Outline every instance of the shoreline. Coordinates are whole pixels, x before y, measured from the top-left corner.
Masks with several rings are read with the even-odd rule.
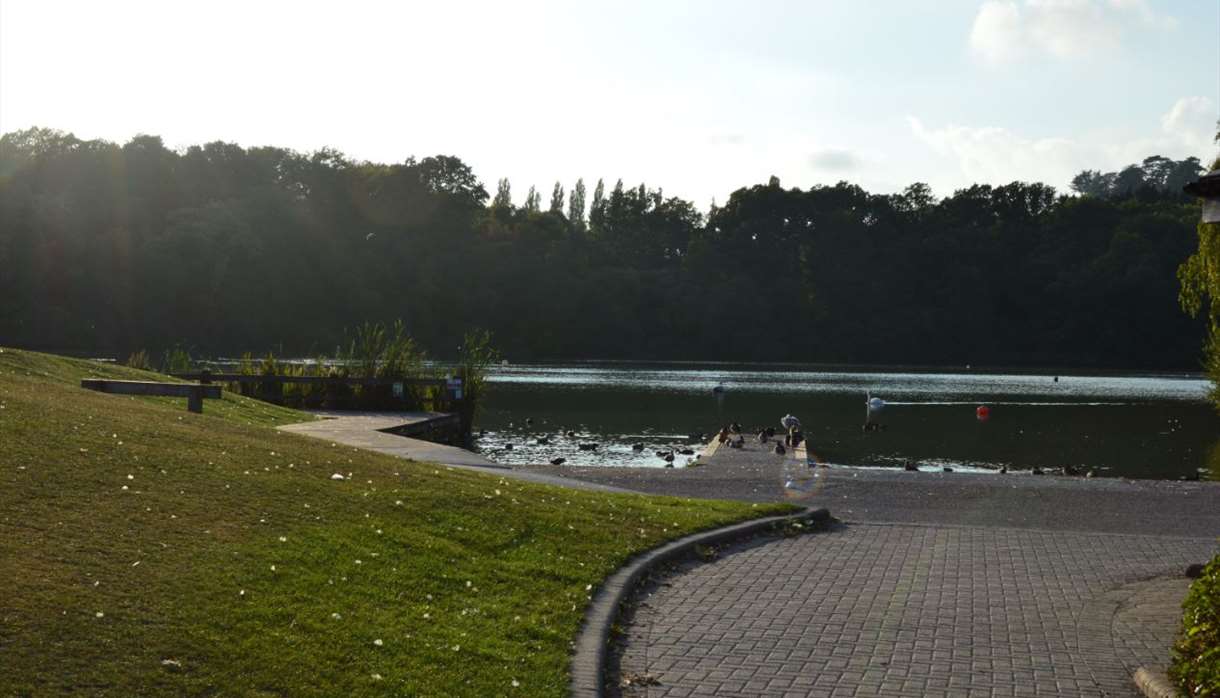
[[[1220,537],[1220,481],[1139,480],[1113,477],[1017,476],[962,472],[946,473],[826,468],[812,488],[801,492],[786,491],[785,463],[773,454],[748,446],[743,449],[720,449],[702,466],[690,468],[643,468],[595,466],[537,466],[523,469],[647,493],[680,497],[733,500],[764,503],[784,501],[811,507],[826,507],[847,522],[944,524],[1023,529],[1209,537]]]

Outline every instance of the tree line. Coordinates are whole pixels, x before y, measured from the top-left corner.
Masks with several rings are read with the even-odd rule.
[[[504,356],[513,360],[599,359],[748,360],[995,366],[1075,366],[1144,369],[1197,369],[1207,323],[1179,310],[1177,270],[1195,251],[1199,207],[1179,187],[1200,173],[1199,161],[1152,157],[1117,173],[1083,172],[1073,182],[1074,196],[1040,183],[973,185],[940,199],[918,182],[898,194],[875,194],[847,182],[807,189],[785,188],[777,179],[740,189],[707,212],[645,184],[555,183],[547,200],[532,186],[523,205],[514,205],[511,183],[500,179],[493,195],[457,157],[438,156],[387,164],[355,161],[332,149],[309,153],[215,142],[175,151],[155,136],[141,135],[122,145],[46,129],[30,129],[0,136],[0,343],[54,351],[123,357],[140,348],[189,347],[194,353],[235,356],[249,350],[305,355],[329,351],[346,328],[402,319],[413,337],[435,357],[452,357],[469,327],[491,329]]]

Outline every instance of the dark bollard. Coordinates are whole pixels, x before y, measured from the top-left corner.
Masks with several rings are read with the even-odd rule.
[[[188,396],[187,408],[189,412],[199,413],[203,413],[203,386],[194,386]]]

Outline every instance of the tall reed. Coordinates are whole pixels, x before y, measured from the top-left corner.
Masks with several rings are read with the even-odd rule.
[[[468,437],[472,432],[474,420],[481,407],[487,388],[487,377],[490,367],[502,359],[500,353],[493,346],[491,333],[483,329],[475,329],[466,333],[460,352],[457,370],[463,386],[463,400],[459,402],[459,413],[462,423],[462,433]]]

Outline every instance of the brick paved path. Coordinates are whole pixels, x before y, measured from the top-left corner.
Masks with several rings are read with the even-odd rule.
[[[1146,617],[1164,617],[1165,601],[1186,588],[1142,587],[1135,583],[1160,575],[1179,574],[1187,563],[1202,561],[1215,553],[1216,540],[934,525],[850,524],[835,532],[744,546],[709,564],[693,565],[671,576],[642,600],[626,634],[621,673],[655,676],[661,685],[626,689],[627,695],[668,696],[726,695],[765,696],[1135,696],[1127,664],[1134,661],[1164,662],[1163,636],[1145,645],[1129,637]],[[1161,601],[1160,609],[1141,616],[1152,605],[1123,603],[1137,597]]]
[[[1171,648],[1176,636],[1182,614],[1181,604],[1188,591],[1191,580],[1180,577],[1135,582],[1109,592],[1091,602],[1096,608],[1089,608],[1091,615],[1103,615],[1112,613],[1113,621],[1112,625],[1116,654],[1131,675],[1141,666],[1164,675],[1169,665]]]

